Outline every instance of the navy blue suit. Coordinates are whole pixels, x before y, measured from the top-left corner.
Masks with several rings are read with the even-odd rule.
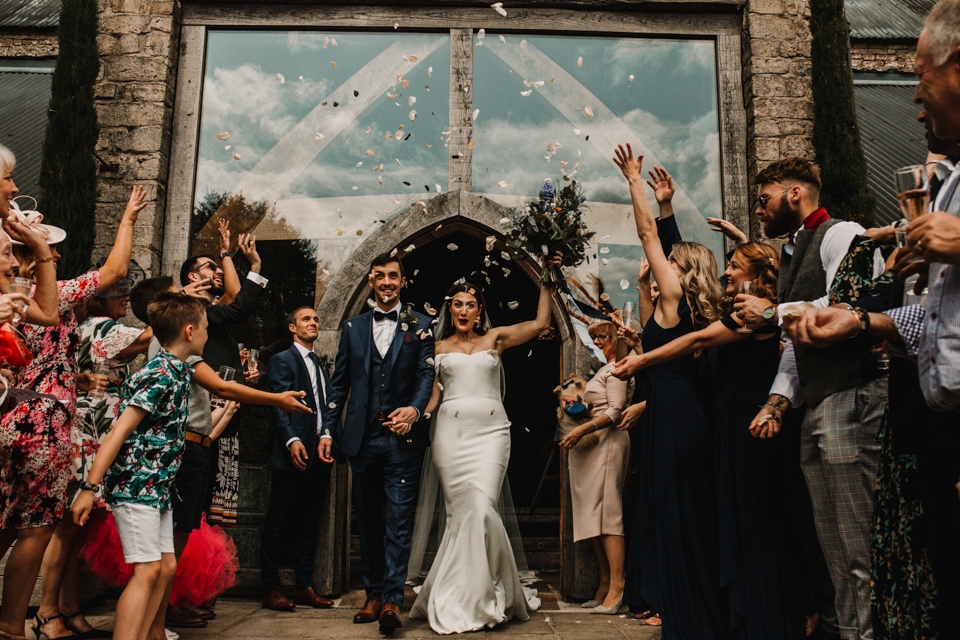
[[[416,322],[398,323],[390,349],[381,357],[373,339],[373,311],[368,311],[344,323],[327,401],[330,408],[323,416],[323,432],[331,434],[340,451],[349,456],[353,474],[361,552],[362,571],[367,598],[402,605],[423,452],[429,441],[427,420],[420,419],[405,436],[397,436],[382,425],[378,414],[388,415],[397,408],[413,406],[423,415],[432,392],[435,374],[433,365],[434,339],[427,331],[432,329],[429,316],[413,312]]]
[[[313,585],[314,558],[319,520],[324,502],[323,497],[328,491],[331,466],[318,460],[318,413],[322,416],[326,404],[324,396],[316,399],[306,366],[315,366],[320,396],[331,387],[329,378],[324,368],[305,361],[294,344],[287,350],[277,354],[270,359],[267,380],[271,392],[302,391],[307,393],[303,399],[313,413],[287,413],[276,407],[271,408],[271,418],[276,431],[269,467],[273,471],[270,504],[261,533],[261,572],[264,594],[280,589],[281,583],[278,570],[280,539],[285,519],[291,510],[297,516],[292,537],[294,542],[296,589],[304,589]],[[308,455],[307,469],[301,473],[293,464],[286,444],[293,438],[300,438]]]

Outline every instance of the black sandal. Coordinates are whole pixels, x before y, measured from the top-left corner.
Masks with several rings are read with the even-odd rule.
[[[34,619],[36,626],[30,626],[36,637],[36,640],[40,640],[41,636],[45,637],[49,640],[60,640],[60,638],[70,638],[75,637],[78,635],[67,627],[71,631],[70,635],[64,636],[59,636],[56,638],[52,638],[40,629],[48,623],[57,619],[63,619],[64,617],[61,613],[44,619],[40,619],[38,612]],[[66,622],[64,619],[64,624],[66,627]]]
[[[113,632],[94,628],[85,632],[80,632],[74,625],[70,624],[69,620],[78,616],[84,615],[82,610],[70,615],[62,614],[64,624],[76,637],[83,638],[87,640],[105,640],[112,637]]]

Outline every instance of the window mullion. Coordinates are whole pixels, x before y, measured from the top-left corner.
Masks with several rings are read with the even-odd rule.
[[[450,85],[449,118],[450,133],[448,143],[449,162],[448,167],[448,191],[459,190],[472,191],[472,119],[473,106],[472,97],[473,75],[473,29],[450,29]]]

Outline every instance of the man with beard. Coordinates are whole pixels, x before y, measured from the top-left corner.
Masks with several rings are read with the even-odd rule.
[[[801,464],[812,501],[817,532],[836,593],[836,608],[841,636],[845,640],[872,638],[870,587],[870,538],[874,488],[880,450],[875,438],[886,404],[887,390],[885,373],[864,339],[828,349],[799,349],[788,343],[767,402],[749,427],[756,437],[770,437],[779,431],[785,409],[806,402],[807,410],[801,429]],[[779,307],[750,296],[738,296],[736,310],[747,325],[775,324],[784,313],[804,302],[821,308],[828,305],[827,295],[840,264],[855,237],[865,230],[857,223],[833,219],[819,204],[820,168],[803,158],[788,158],[771,164],[756,177],[760,193],[756,211],[767,237],[789,236],[782,253],[778,290]],[[883,258],[876,252],[873,278],[883,272]]]
[[[343,323],[341,337],[320,434],[319,458],[331,464],[333,442],[350,458],[360,541],[362,573],[367,599],[353,623],[379,622],[379,632],[388,635],[401,626],[399,610],[403,602],[413,525],[424,450],[428,443],[428,424],[420,420],[432,394],[435,373],[433,364],[434,346],[430,317],[402,307],[399,293],[406,283],[401,260],[386,253],[373,259],[367,281],[373,292],[375,307]],[[346,414],[341,417],[346,402]]]

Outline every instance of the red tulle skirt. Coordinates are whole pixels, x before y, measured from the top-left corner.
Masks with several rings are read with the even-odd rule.
[[[235,584],[239,564],[236,547],[232,539],[219,526],[211,527],[203,515],[200,528],[192,532],[183,554],[178,563],[171,595],[171,606],[188,605],[198,606],[220,595]],[[94,527],[88,533],[88,540],[81,549],[80,556],[88,565],[93,573],[112,586],[124,586],[132,575],[133,565],[125,563],[120,539],[112,513],[102,510],[96,510],[97,517],[87,524]]]

